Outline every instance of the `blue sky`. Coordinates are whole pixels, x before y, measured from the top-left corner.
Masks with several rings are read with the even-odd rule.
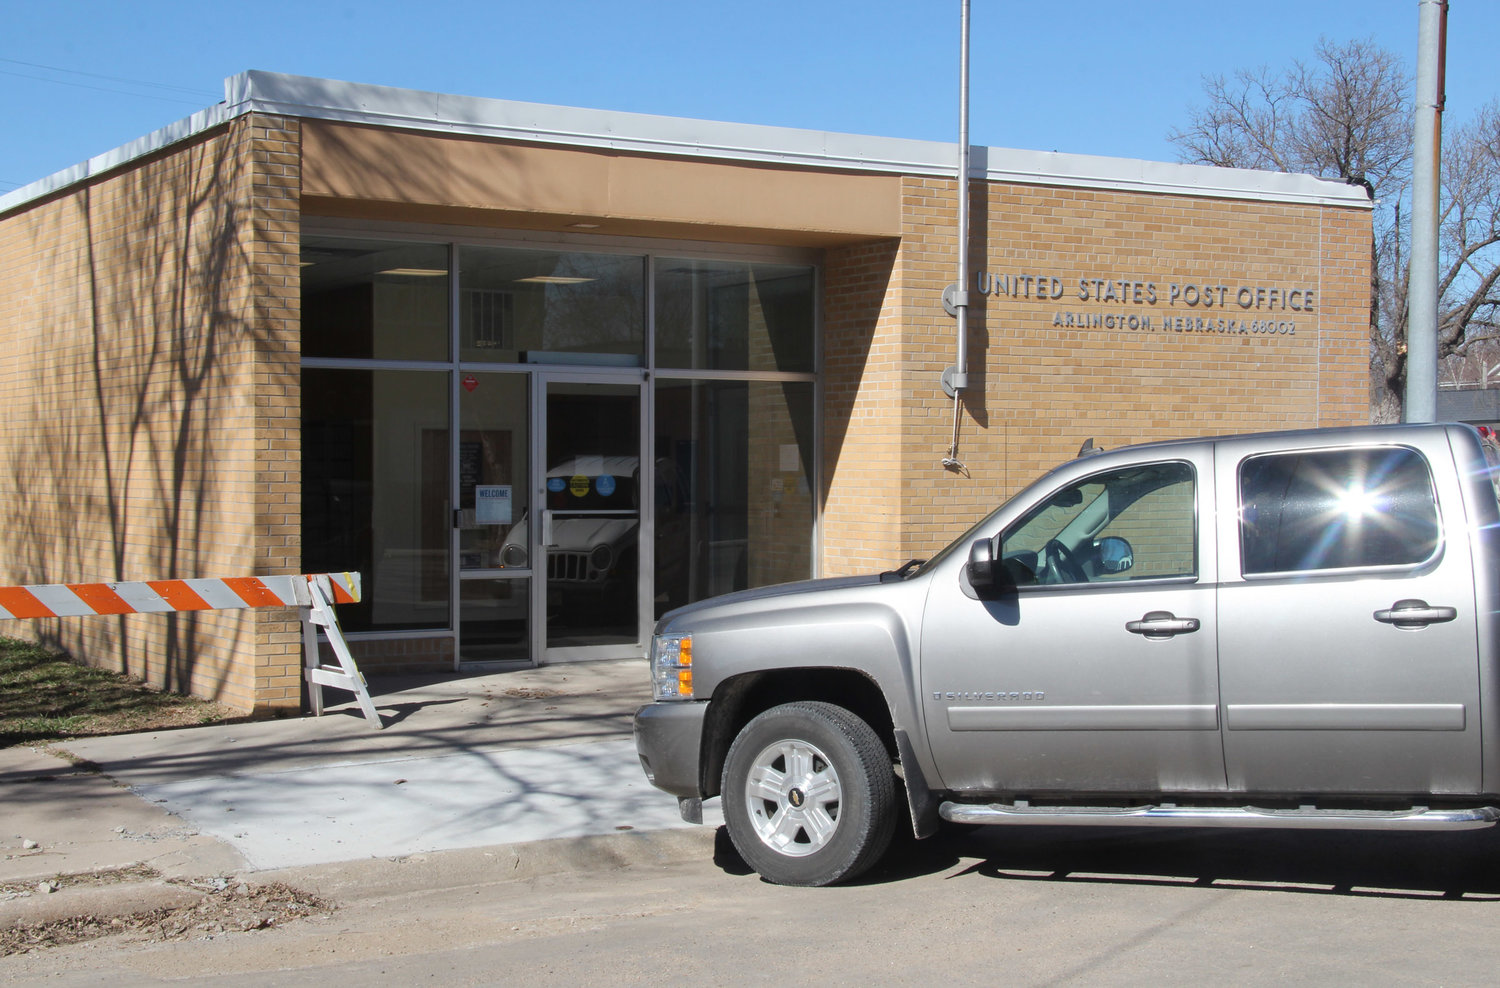
[[[730,3],[702,0],[527,2],[256,0],[247,4],[208,0],[0,0],[0,194],[99,154],[219,100],[224,77],[254,69],[515,100],[907,138],[958,140],[959,0],[770,1]],[[971,138],[975,144],[1164,160],[1177,157],[1165,136],[1201,98],[1203,75],[1311,57],[1317,39],[1371,38],[1415,66],[1418,0],[1254,0],[1229,5],[1202,0],[972,0]],[[1451,0],[1447,67],[1448,127],[1456,126],[1500,92],[1493,57],[1500,40],[1500,1]]]

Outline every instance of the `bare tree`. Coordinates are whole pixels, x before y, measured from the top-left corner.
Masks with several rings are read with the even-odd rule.
[[[1376,204],[1372,242],[1371,373],[1372,419],[1399,419],[1406,368],[1408,230],[1403,227],[1403,209],[1409,195],[1412,151],[1412,78],[1398,57],[1367,40],[1336,44],[1325,39],[1318,42],[1311,65],[1298,62],[1277,74],[1263,68],[1204,78],[1206,105],[1191,109],[1187,126],[1168,135],[1185,161],[1231,167],[1310,173],[1363,186]],[[1500,361],[1500,285],[1500,109],[1493,101],[1468,124],[1445,137],[1440,228],[1440,304],[1438,354],[1453,379],[1471,350],[1487,350],[1473,367]]]
[[[1312,66],[1298,62],[1276,75],[1266,68],[1238,71],[1230,80],[1218,75],[1204,78],[1207,106],[1190,110],[1188,127],[1168,135],[1187,161],[1221,166],[1311,173],[1379,189],[1407,183],[1411,161],[1411,78],[1396,56],[1365,40],[1336,45],[1325,40],[1319,41]]]

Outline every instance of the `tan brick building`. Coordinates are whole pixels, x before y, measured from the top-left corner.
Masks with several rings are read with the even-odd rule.
[[[1366,422],[1370,207],[1360,190],[1305,177],[977,148],[971,186],[969,381],[955,404],[942,379],[957,357],[955,323],[941,301],[957,270],[955,146],[535,106],[249,72],[228,81],[225,104],[0,199],[0,386],[9,412],[0,430],[6,470],[0,582],[27,584],[358,569],[366,598],[340,615],[365,669],[467,669],[641,653],[663,609],[729,589],[890,567],[929,554],[1091,436],[1102,446],[1185,435]],[[6,627],[162,684],[249,708],[295,708],[301,701],[298,626],[286,612],[256,611],[17,622]]]

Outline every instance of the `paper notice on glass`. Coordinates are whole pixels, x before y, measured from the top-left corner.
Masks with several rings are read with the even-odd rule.
[[[476,485],[475,490],[476,513],[475,518],[477,525],[509,525],[512,520],[512,485]]]
[[[783,472],[790,472],[799,471],[801,464],[800,449],[797,444],[782,444],[779,448],[779,469]]]

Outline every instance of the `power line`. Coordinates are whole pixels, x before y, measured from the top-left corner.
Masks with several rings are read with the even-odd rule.
[[[117,83],[130,86],[185,94],[181,96],[155,95],[93,85],[10,70],[0,69],[0,74],[7,75],[55,84],[106,92],[112,92],[152,99],[200,105],[206,100],[215,103],[219,97],[194,88],[117,77],[0,57],[0,63],[23,66],[30,68]]]
[[[194,100],[181,97],[174,97],[143,93],[136,93],[121,89],[98,86],[82,83],[51,79],[8,70],[0,69],[0,75],[5,75],[87,90],[117,94],[146,99],[199,106],[203,105],[203,99]]]
[[[195,88],[110,76],[7,58],[0,58],[0,62],[74,75],[78,75],[110,81],[158,89],[171,90],[199,97],[204,96],[204,91]]]

